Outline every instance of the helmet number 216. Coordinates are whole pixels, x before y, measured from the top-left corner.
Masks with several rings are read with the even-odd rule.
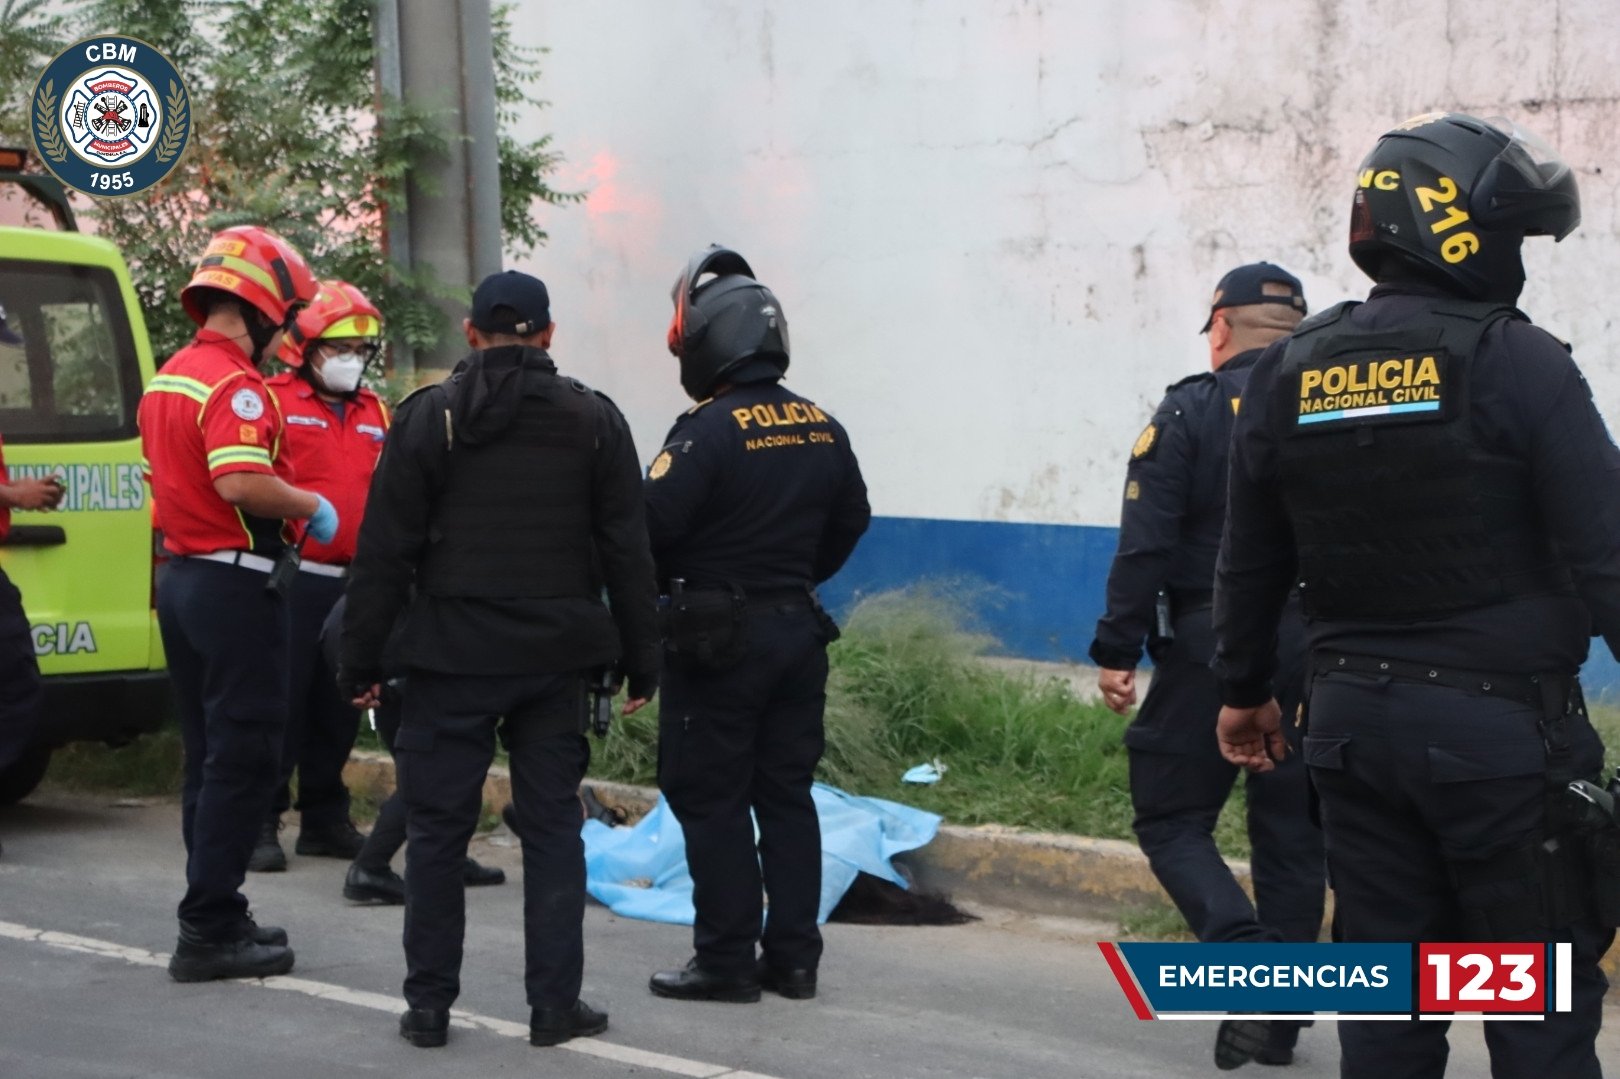
[[[1436,216],[1428,222],[1432,232],[1438,234],[1469,221],[1469,214],[1465,210],[1449,205],[1458,196],[1458,185],[1448,176],[1438,176],[1437,187],[1416,187],[1414,192],[1424,213]],[[1449,263],[1458,263],[1479,250],[1481,242],[1473,231],[1464,231],[1449,236],[1441,247],[1441,255]]]

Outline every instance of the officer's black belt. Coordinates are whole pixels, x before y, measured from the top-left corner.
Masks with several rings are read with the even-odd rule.
[[[1214,589],[1177,589],[1171,588],[1168,593],[1173,613],[1179,615],[1212,607],[1214,602]]]
[[[731,593],[741,605],[752,608],[762,608],[786,606],[809,606],[811,602],[811,594],[806,587],[801,586],[750,590],[746,591],[739,588]],[[688,588],[685,595],[711,595],[722,590],[709,588]]]
[[[1508,699],[1540,707],[1544,700],[1544,680],[1568,681],[1553,675],[1496,674],[1436,666],[1423,663],[1318,650],[1312,656],[1312,667],[1316,677],[1337,671],[1387,677],[1401,681],[1423,683]]]
[[[811,601],[809,592],[804,588],[792,588],[768,589],[746,592],[746,605],[751,607],[809,606]]]

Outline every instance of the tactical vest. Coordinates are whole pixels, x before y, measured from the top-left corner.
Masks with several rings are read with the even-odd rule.
[[[1398,329],[1373,333],[1356,332],[1346,320],[1355,303],[1345,303],[1306,323],[1287,345],[1278,374],[1272,421],[1278,433],[1282,496],[1292,523],[1298,556],[1300,588],[1307,614],[1328,619],[1423,620],[1520,596],[1569,590],[1570,574],[1551,549],[1532,494],[1528,463],[1481,444],[1473,426],[1470,387],[1475,352],[1486,329],[1504,319],[1525,317],[1510,306],[1442,300]]]
[[[593,597],[599,592],[592,527],[591,496],[598,403],[594,394],[578,382],[540,371],[524,372],[523,400],[509,427],[494,442],[474,444],[456,440],[452,426],[445,424],[448,444],[445,479],[435,499],[429,527],[429,546],[420,569],[419,586],[425,593],[441,597],[486,598]],[[447,394],[458,393],[459,385],[448,384]]]

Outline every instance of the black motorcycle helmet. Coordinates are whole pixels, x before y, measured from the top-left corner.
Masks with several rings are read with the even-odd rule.
[[[675,311],[668,332],[668,348],[680,361],[682,387],[693,400],[707,399],[726,374],[757,361],[780,377],[789,366],[789,340],[786,319],[774,294],[756,280],[747,262],[735,251],[713,244],[693,256],[671,290]]]
[[[1498,118],[1483,120],[1462,113],[1432,113],[1412,118],[1385,134],[1362,163],[1352,207],[1349,250],[1354,262],[1374,280],[1386,279],[1403,267],[1429,278],[1438,277],[1471,298],[1512,304],[1517,300],[1525,280],[1519,249],[1526,235],[1550,235],[1560,241],[1580,224],[1579,196],[1574,174],[1550,147],[1512,122]]]

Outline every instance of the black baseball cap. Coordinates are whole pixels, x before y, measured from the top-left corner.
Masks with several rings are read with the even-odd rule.
[[[23,345],[23,338],[13,330],[8,327],[6,312],[4,306],[0,304],[0,343],[15,345]]]
[[[1199,333],[1207,333],[1211,327],[1215,312],[1223,308],[1246,306],[1265,303],[1272,303],[1290,306],[1303,315],[1308,312],[1301,282],[1286,270],[1267,262],[1258,262],[1238,267],[1228,272],[1218,283],[1212,299],[1209,316]]]
[[[482,332],[527,337],[545,330],[551,324],[548,289],[540,279],[519,271],[509,270],[486,277],[477,287],[473,295],[470,318],[472,325]]]

